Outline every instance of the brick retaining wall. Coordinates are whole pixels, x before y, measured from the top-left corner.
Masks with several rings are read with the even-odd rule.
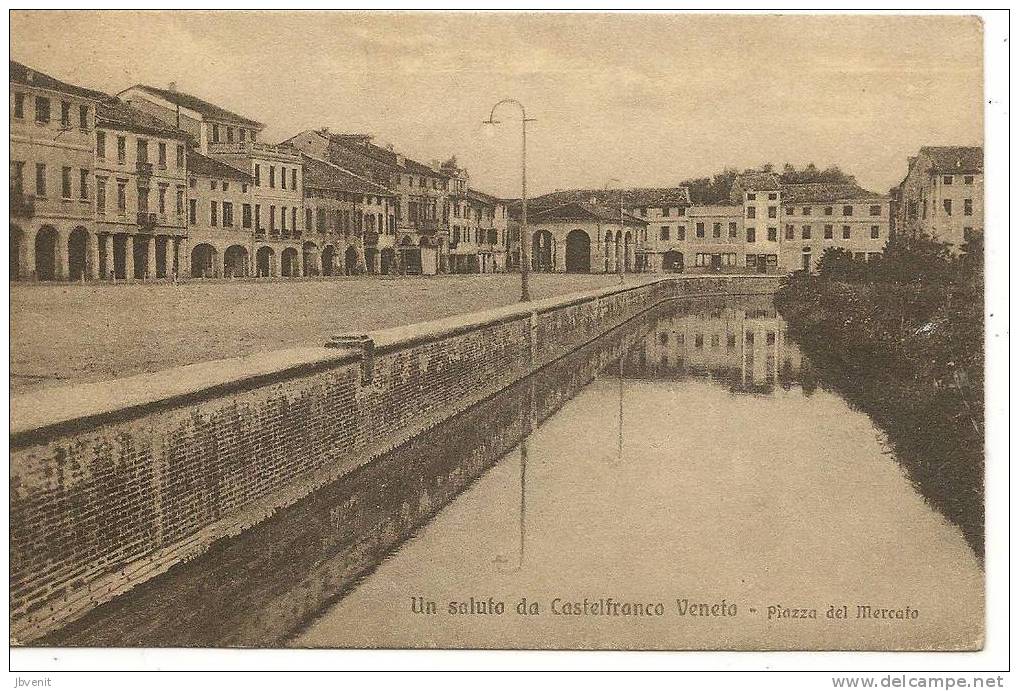
[[[366,337],[333,341],[330,347],[293,349],[172,369],[157,373],[18,396],[11,400],[11,596],[11,641],[24,644],[59,630],[105,602],[243,532],[427,430],[664,300],[685,295],[769,293],[777,287],[776,277],[725,277],[664,278],[375,332]]]

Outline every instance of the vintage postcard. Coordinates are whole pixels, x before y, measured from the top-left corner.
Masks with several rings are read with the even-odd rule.
[[[11,648],[241,648],[751,651],[979,651],[985,646],[984,147],[984,22],[966,15],[366,12],[39,11],[10,12],[10,510],[9,626]]]

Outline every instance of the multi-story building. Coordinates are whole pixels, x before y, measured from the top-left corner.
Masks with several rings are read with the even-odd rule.
[[[95,140],[95,231],[97,238],[98,277],[133,280],[177,277],[186,273],[186,233],[185,198],[188,136],[183,132],[111,96],[97,105]]]
[[[658,241],[660,251],[664,250],[661,263],[663,270],[695,272],[726,271],[734,272],[744,270],[748,238],[744,230],[744,209],[741,205],[692,205],[686,209],[685,221],[677,224],[674,236],[668,236],[668,226],[661,226]]]
[[[302,234],[304,219],[301,160],[299,152],[288,146],[267,145],[259,140],[264,124],[232,112],[195,96],[177,90],[172,84],[168,90],[140,84],[125,90],[118,95],[135,107],[188,132],[199,152],[251,175],[256,272],[261,276],[267,267],[273,275],[292,277],[303,276],[308,265]]]
[[[435,168],[416,161],[394,151],[374,144],[370,134],[337,134],[324,129],[306,130],[285,141],[307,154],[330,162],[388,188],[396,195],[391,220],[396,231],[396,260],[398,272],[431,274],[447,272],[449,259],[449,224],[444,212],[450,185],[450,176]]]
[[[253,257],[255,257],[252,182],[249,174],[192,150],[188,152],[188,182],[187,207],[188,241],[190,248],[189,275],[193,278],[234,278],[254,275]],[[265,275],[270,275],[272,267],[265,267]]]
[[[386,188],[322,159],[302,154],[305,202],[305,246],[311,245],[318,254],[318,265],[314,268],[323,275],[343,275],[391,273],[395,270],[395,227],[387,220],[391,217],[396,195]]]
[[[958,253],[973,232],[983,233],[983,147],[939,146],[926,146],[921,148],[916,156],[909,157],[907,173],[895,192],[895,232],[911,234],[924,234],[949,244],[952,251]]]
[[[731,191],[731,200],[742,204],[745,242],[745,268],[757,272],[815,270],[824,249],[838,247],[852,252],[856,258],[867,260],[880,256],[890,233],[889,198],[861,188],[854,182],[790,184],[782,183],[778,175],[770,172],[752,172],[737,176]]]
[[[468,188],[461,192],[451,192],[448,199],[450,232],[450,273],[490,273],[506,271],[506,244],[507,220],[506,205],[502,200],[479,191]]]
[[[94,223],[94,175],[93,154],[96,106],[107,95],[63,82],[15,61],[10,61],[10,226],[10,276],[12,280],[57,280],[94,278],[100,269]]]

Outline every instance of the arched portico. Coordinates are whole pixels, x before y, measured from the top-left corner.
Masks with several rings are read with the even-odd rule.
[[[50,281],[59,279],[61,271],[59,264],[59,254],[58,249],[60,240],[58,231],[51,226],[42,226],[37,233],[34,244],[35,265],[34,269],[37,280],[44,281]]]
[[[326,276],[334,275],[337,267],[335,265],[335,249],[332,245],[328,245],[321,251],[321,266],[322,274]]]
[[[212,278],[216,276],[217,270],[217,253],[215,249],[212,245],[205,243],[201,243],[194,246],[191,253],[191,278]]]
[[[567,234],[566,241],[565,270],[571,273],[588,273],[591,269],[591,241],[589,236],[584,230],[574,229]]]
[[[274,251],[271,247],[263,246],[256,251],[256,268],[257,276],[262,277],[269,277],[275,275],[275,269],[274,265],[275,255]]]
[[[231,245],[224,253],[224,265],[223,276],[228,278],[245,277],[248,275],[248,250],[244,246],[238,245]]]
[[[555,265],[554,261],[555,253],[555,239],[552,233],[546,229],[542,229],[534,232],[532,236],[532,249],[531,254],[532,270],[536,272],[551,272],[555,270]]]
[[[68,279],[75,281],[82,280],[89,277],[88,263],[89,237],[88,231],[84,228],[79,226],[74,229],[68,237],[67,249],[68,265]]]
[[[296,249],[292,247],[285,247],[281,253],[281,275],[285,277],[294,277],[298,276],[300,271],[298,253]]]
[[[302,263],[304,276],[316,276],[320,274],[319,259],[319,250],[315,243],[308,241],[303,244],[302,249]]]

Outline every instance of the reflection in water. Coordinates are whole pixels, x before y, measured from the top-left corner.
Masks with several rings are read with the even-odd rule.
[[[324,610],[288,642],[292,645],[336,647],[719,648],[960,649],[980,645],[983,628],[983,574],[959,531],[930,509],[906,479],[869,418],[818,385],[809,363],[790,340],[769,298],[681,300],[591,347],[580,361],[564,361],[509,390],[515,416],[475,418],[459,432],[497,434],[514,417],[520,442],[334,605]],[[664,610],[664,616],[565,615],[563,603],[602,603],[610,599]],[[696,617],[680,614],[679,601],[719,603],[738,607],[734,616]],[[915,619],[857,619],[858,607],[920,613]],[[490,598],[506,606],[502,615],[472,613]],[[411,597],[436,604],[435,614],[423,615],[411,610]],[[782,616],[791,611],[815,612],[817,619]],[[845,606],[848,620],[825,616]],[[477,457],[468,443],[459,462]],[[500,396],[488,404],[498,414]],[[506,554],[519,554],[512,569]]]

